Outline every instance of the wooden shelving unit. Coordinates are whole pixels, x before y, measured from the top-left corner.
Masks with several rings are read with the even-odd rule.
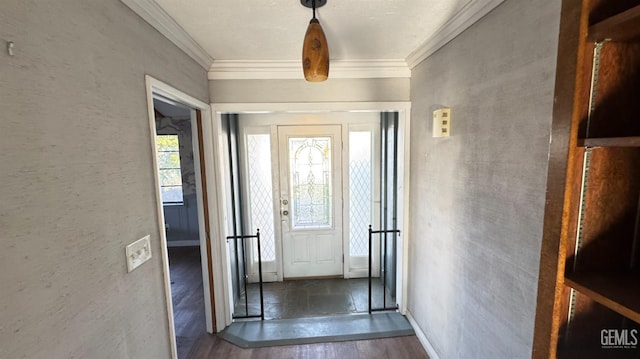
[[[636,39],[640,37],[640,26],[638,26],[640,18],[640,6],[635,6],[635,7],[616,15],[610,17],[589,27],[588,39],[593,42],[597,42],[609,39],[615,41],[627,41]]]
[[[594,138],[580,139],[577,144],[582,147],[640,147],[640,136],[634,136],[630,137],[622,137],[600,138]]]
[[[561,308],[557,354],[559,358],[588,357],[640,357],[640,345],[635,350],[603,352],[600,343],[600,330],[608,329],[640,328],[640,93],[640,0],[583,0],[582,10],[588,13],[580,25],[583,38],[578,48],[572,125],[576,130],[572,133],[577,137],[576,146],[570,149],[567,183],[569,213],[564,219],[568,229],[560,238],[564,256],[559,257],[565,272],[558,280],[564,289],[555,297]]]
[[[634,275],[624,273],[579,273],[569,274],[565,276],[565,284],[606,307],[636,322],[640,322],[640,289],[638,285],[640,278]]]

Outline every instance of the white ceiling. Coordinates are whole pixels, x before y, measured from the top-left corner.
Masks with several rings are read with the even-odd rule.
[[[301,56],[302,42],[308,23],[312,16],[312,10],[302,6],[299,0],[155,0],[214,60],[296,60]],[[317,10],[317,16],[325,32],[329,45],[331,58],[341,60],[404,59],[472,0],[328,0],[326,5]]]
[[[271,79],[302,78],[300,68],[302,43],[312,12],[296,0],[120,0],[210,72],[209,79]],[[457,36],[505,0],[328,0],[327,4],[317,10],[317,16],[323,26],[330,48],[331,78],[362,78],[409,77],[412,68]]]

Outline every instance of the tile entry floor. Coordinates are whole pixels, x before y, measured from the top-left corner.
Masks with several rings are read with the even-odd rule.
[[[264,284],[265,319],[287,319],[362,313],[368,312],[368,278],[361,279],[330,279],[296,280],[268,283]],[[169,248],[170,273],[179,359],[185,357],[198,338],[206,334],[200,254],[198,247]],[[250,314],[260,314],[258,284],[248,284]],[[382,285],[379,278],[372,278],[373,307],[382,307]],[[244,295],[236,301],[235,314],[245,315]],[[395,307],[395,300],[387,294],[386,298],[388,307]]]
[[[358,279],[325,279],[293,280],[281,282],[264,283],[263,291],[264,295],[264,301],[265,319],[286,319],[362,313],[368,312],[368,278]],[[247,284],[249,315],[260,315],[259,287],[257,283]],[[372,278],[372,307],[377,308],[383,307],[383,288],[380,278]],[[245,296],[243,295],[236,301],[234,316],[242,316],[246,315]],[[386,307],[396,307],[395,298],[386,293]]]

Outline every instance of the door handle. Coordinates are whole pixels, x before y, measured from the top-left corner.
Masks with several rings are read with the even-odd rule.
[[[287,216],[289,214],[288,210],[283,210],[282,213],[283,216]]]

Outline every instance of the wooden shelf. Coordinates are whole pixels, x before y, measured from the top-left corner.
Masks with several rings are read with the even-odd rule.
[[[578,139],[578,146],[583,147],[640,147],[640,136],[633,136],[631,137],[616,137],[598,138],[594,138]]]
[[[636,322],[640,323],[640,277],[629,273],[625,274],[615,273],[608,274],[596,273],[573,273],[565,276],[565,284],[604,306]]]
[[[610,17],[589,27],[588,34],[588,39],[595,42],[607,39],[618,42],[634,40],[635,39],[640,38],[640,5],[639,5],[621,13]]]
[[[551,351],[539,356],[564,358],[587,357],[618,357],[619,352],[605,350],[597,339],[603,328],[635,327],[640,321],[640,270],[629,270],[630,260],[640,261],[636,240],[638,229],[640,182],[640,102],[637,95],[640,91],[640,0],[563,0],[562,30],[566,26],[572,31],[559,35],[558,59],[568,71],[556,73],[556,86],[567,86],[567,93],[558,95],[554,109],[571,112],[571,136],[577,134],[577,144],[570,147],[565,174],[564,192],[551,186],[556,192],[547,196],[546,219],[562,215],[562,226],[551,227],[545,234],[561,239],[558,247],[556,240],[546,242],[560,249],[557,269],[571,269],[572,273],[559,272],[555,288],[540,287],[547,293],[555,289],[555,299],[550,315],[540,320],[552,334]],[[550,172],[547,179],[551,185],[562,178]],[[559,111],[553,122],[568,121],[565,114]],[[550,317],[559,322],[549,326],[544,321]],[[550,263],[544,267],[555,264],[552,251]],[[548,338],[547,332],[541,332],[540,338]],[[630,358],[638,353],[629,351]],[[572,195],[560,199],[563,193]]]

